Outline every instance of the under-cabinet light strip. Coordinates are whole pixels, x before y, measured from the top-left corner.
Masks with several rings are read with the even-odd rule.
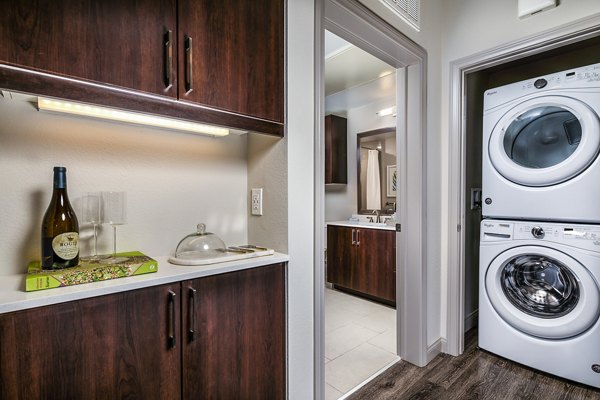
[[[195,133],[213,136],[225,136],[229,134],[229,129],[215,126],[186,121],[177,119],[126,111],[117,109],[67,101],[50,99],[42,97],[38,97],[38,110],[49,111],[110,120],[151,126],[168,129]]]
[[[395,117],[396,115],[396,107],[394,106],[392,107],[386,108],[381,110],[376,113],[380,117],[391,115]]]

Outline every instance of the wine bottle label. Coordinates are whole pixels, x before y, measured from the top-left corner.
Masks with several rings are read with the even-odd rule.
[[[76,232],[67,232],[56,236],[52,241],[52,247],[55,253],[61,258],[65,260],[69,260],[73,259],[77,256],[79,252],[79,248],[78,244],[79,240],[79,234]]]

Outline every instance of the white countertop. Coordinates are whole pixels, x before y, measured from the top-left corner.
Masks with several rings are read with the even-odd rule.
[[[289,261],[289,256],[281,253],[276,253],[272,255],[201,266],[184,266],[174,265],[168,262],[168,257],[152,257],[158,261],[158,272],[129,277],[51,289],[29,292],[25,292],[25,274],[6,275],[0,276],[0,314],[15,311],[76,300],[175,282],[207,276],[230,272]]]
[[[341,226],[359,228],[377,229],[395,231],[395,226],[387,225],[383,223],[359,222],[351,222],[347,220],[345,221],[339,221],[327,222],[327,225]]]

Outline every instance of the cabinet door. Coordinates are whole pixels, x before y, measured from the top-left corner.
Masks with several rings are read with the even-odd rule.
[[[395,264],[396,260],[396,249],[395,232],[391,231],[375,229],[360,229],[357,242],[357,264],[354,285],[357,290],[379,298],[394,302],[396,301],[396,268]]]
[[[329,115],[325,117],[325,184],[331,184],[335,183],[340,184],[347,184],[347,119],[345,118],[333,115]]]
[[[184,317],[183,322],[184,336],[183,359],[183,399],[284,399],[286,394],[285,355],[285,267],[282,263],[269,266],[256,268],[202,278],[182,283]]]
[[[355,229],[346,227],[327,225],[327,281],[333,284],[348,288],[354,289],[353,284],[352,286],[355,264],[355,255],[356,249],[353,243],[353,236]]]
[[[161,286],[65,303],[0,315],[0,398],[5,399],[175,399],[181,396],[180,364],[181,356],[179,342],[172,348],[167,338],[179,327],[170,325],[179,320],[179,284]]]
[[[165,81],[169,66],[166,59],[165,35],[168,30],[172,30],[173,51],[176,51],[176,0],[100,1],[88,0],[34,1],[18,1],[0,0],[0,61],[63,75],[107,83],[133,89],[176,97],[177,60],[175,55],[173,61],[172,85]],[[70,97],[68,93],[55,93],[62,97]]]
[[[268,120],[284,123],[284,0],[266,0],[258,1],[236,0],[179,0],[179,9],[180,77],[179,94],[180,99],[224,110]]]

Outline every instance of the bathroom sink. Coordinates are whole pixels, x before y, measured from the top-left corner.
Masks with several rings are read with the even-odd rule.
[[[355,224],[360,225],[361,225],[369,227],[381,227],[390,226],[383,222],[378,223],[376,222],[360,221]]]

